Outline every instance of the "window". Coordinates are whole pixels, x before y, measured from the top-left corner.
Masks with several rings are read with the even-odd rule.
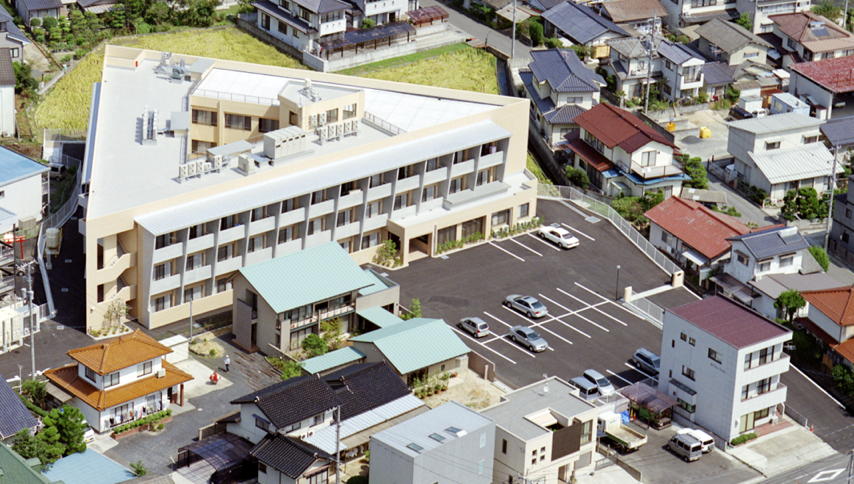
[[[845,231],[843,231],[841,238],[841,239],[843,242],[848,243],[849,241],[849,233]]]
[[[506,439],[502,439],[501,452],[506,455],[507,453],[507,445],[508,443]]]
[[[754,419],[757,420],[768,417],[770,413],[770,407],[768,407],[761,410],[756,411],[754,414]]]
[[[205,224],[200,224],[189,227],[188,235],[189,239],[194,239],[208,234],[207,229]]]
[[[161,280],[171,274],[168,272],[168,269],[171,263],[163,263],[155,266],[154,269],[154,280]]]
[[[783,268],[784,267],[788,267],[792,265],[793,263],[794,255],[788,255],[784,256],[780,257],[779,267]]]
[[[218,293],[223,292],[231,288],[231,283],[229,279],[229,277],[222,277],[216,281],[216,290]]]
[[[212,126],[217,126],[217,112],[197,109],[192,109],[192,123],[197,124]]]
[[[694,370],[683,365],[682,368],[682,375],[688,378],[693,381],[695,380],[695,374]]]
[[[323,415],[322,413],[315,416],[314,416],[312,425],[318,425],[322,423],[323,421]]]
[[[262,133],[278,130],[279,128],[279,121],[276,119],[259,118],[259,131]]]
[[[478,463],[478,475],[483,475],[485,462],[484,459],[480,459]]]
[[[338,122],[338,110],[339,109],[335,108],[333,109],[327,110],[326,115],[326,122],[329,124]]]
[[[657,151],[646,151],[641,154],[641,166],[647,167],[650,166],[654,166],[656,162]]]
[[[96,382],[96,378],[95,373],[91,368],[85,366],[84,373],[86,377],[86,378],[93,382]]]
[[[235,129],[245,130],[247,131],[251,130],[251,117],[236,114],[226,113],[225,116],[225,124],[226,128]]]
[[[324,23],[333,21],[338,20],[342,17],[342,12],[340,11],[336,11],[327,13],[321,15],[321,22]]]
[[[678,406],[690,413],[695,413],[696,411],[696,405],[694,404],[689,403],[677,397],[677,402]]]
[[[764,348],[759,351],[759,353],[758,364],[761,365],[766,363],[770,360],[768,352],[768,348]]]
[[[492,227],[509,224],[510,214],[510,210],[503,210],[498,212],[493,213],[491,219],[491,223]]]
[[[769,377],[764,379],[757,382],[757,395],[760,395],[769,392],[771,388],[771,378]]]
[[[285,428],[285,432],[287,433],[292,432],[301,428],[301,422],[297,422],[297,423],[290,425]]]
[[[685,341],[687,341],[687,335],[684,333],[680,333],[680,340]]]
[[[299,125],[299,119],[297,113],[293,112],[294,111],[289,111],[289,119],[288,121],[290,125]],[[293,33],[295,38],[297,38],[298,37],[297,32],[299,32],[295,29],[294,28]]]
[[[743,265],[748,265],[748,258],[744,253],[736,251],[736,258],[738,262],[739,263]]]
[[[159,249],[177,243],[177,235],[174,231],[170,233],[157,236],[155,244],[155,249]]]
[[[167,294],[165,295],[153,297],[154,307],[155,312],[164,310],[171,307],[171,294]]]
[[[186,270],[191,270],[208,265],[208,259],[206,250],[192,254],[188,255],[186,261]]]
[[[328,470],[324,469],[324,470],[318,473],[308,476],[306,480],[307,484],[329,484],[328,474]]]
[[[301,224],[294,224],[289,226],[281,228],[278,235],[278,242],[279,244],[298,239],[301,235]]]
[[[765,148],[766,150],[770,150],[779,149],[780,147],[780,143],[779,141],[775,141],[773,142],[765,142]]]
[[[804,136],[803,139],[803,144],[807,144],[814,143],[819,141],[819,136],[817,135],[813,135],[815,136]]]
[[[258,469],[259,473],[263,473],[266,474],[267,470],[267,466],[263,463],[262,462],[258,462]]]
[[[350,119],[355,117],[357,112],[357,107],[355,103],[348,105],[342,107],[342,116],[344,120]]]
[[[220,219],[220,230],[226,230],[234,227],[241,224],[239,215],[231,215],[224,217]]]
[[[153,365],[152,361],[148,361],[138,365],[137,371],[137,376],[139,377],[147,375],[152,373]]]
[[[18,48],[15,48],[11,49],[11,57],[14,58],[18,58],[19,56],[19,50]]]
[[[741,400],[745,400],[748,398],[749,394],[749,385],[743,385],[741,393]]]
[[[720,364],[721,362],[720,356],[717,352],[717,351],[709,347],[708,352],[708,358]]]
[[[255,427],[261,429],[265,431],[269,431],[269,429],[270,423],[266,420],[256,415],[254,415],[254,419]]]
[[[114,372],[104,376],[104,387],[106,388],[118,385],[120,381],[120,377],[119,372]]]
[[[851,218],[851,216],[852,212],[850,208],[846,208],[845,211],[845,217],[847,218]],[[2,198],[2,192],[0,192],[0,198]]]
[[[261,27],[266,30],[270,30],[270,16],[265,13],[261,13],[260,17]]]
[[[288,27],[287,24],[281,21],[278,21],[277,29],[279,33],[284,34],[282,35],[287,35],[288,31]]]
[[[519,206],[518,216],[519,218],[523,218],[529,216],[530,204],[526,203]]]
[[[590,442],[592,439],[592,425],[593,421],[591,420],[585,422],[582,424],[581,437],[580,443],[583,445]]]
[[[695,346],[696,345],[696,341],[695,338],[691,337],[688,338],[688,342],[691,346]]]
[[[604,144],[587,131],[584,131],[584,135],[583,138],[586,143],[592,147],[598,152],[603,153],[604,149]]]
[[[771,265],[770,261],[766,261],[764,262],[760,262],[758,266],[758,271],[761,272],[765,272],[770,270],[771,266]]]
[[[192,153],[203,154],[207,152],[207,150],[216,146],[215,143],[211,142],[196,140],[192,140],[191,145],[191,149]]]
[[[747,59],[756,57],[760,54],[757,52],[745,52],[743,55],[744,58]]]

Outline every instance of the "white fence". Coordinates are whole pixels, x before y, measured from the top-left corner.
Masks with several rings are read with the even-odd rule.
[[[667,273],[671,275],[682,270],[677,265],[661,252],[633,227],[631,223],[622,218],[609,204],[602,200],[594,198],[573,187],[538,184],[538,197],[546,199],[570,200],[580,206],[600,215],[608,220],[650,259]]]
[[[664,310],[663,308],[645,298],[637,298],[623,303],[629,309],[650,322],[661,330],[663,324]]]

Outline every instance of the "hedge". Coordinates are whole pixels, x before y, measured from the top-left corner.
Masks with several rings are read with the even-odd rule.
[[[113,433],[119,434],[126,431],[145,425],[158,422],[163,419],[171,415],[172,411],[168,409],[147,416],[129,423],[117,426],[118,427],[113,428]]]

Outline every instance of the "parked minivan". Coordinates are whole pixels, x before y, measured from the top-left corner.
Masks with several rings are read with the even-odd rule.
[[[599,388],[596,384],[583,377],[578,376],[569,380],[569,383],[578,389],[580,397],[586,400],[594,400],[600,396]]]
[[[632,362],[641,370],[653,376],[657,376],[660,368],[660,356],[645,348],[640,348],[633,353]]]
[[[677,434],[686,434],[691,436],[701,442],[702,448],[702,453],[707,453],[711,452],[715,448],[715,443],[714,438],[702,430],[696,429],[685,428],[678,431]]]
[[[667,445],[668,449],[687,462],[699,460],[703,453],[703,444],[691,435],[684,433],[678,433],[670,439]]]
[[[582,376],[591,382],[597,385],[599,392],[602,396],[612,395],[616,392],[615,388],[607,378],[599,372],[593,369],[587,369]]]

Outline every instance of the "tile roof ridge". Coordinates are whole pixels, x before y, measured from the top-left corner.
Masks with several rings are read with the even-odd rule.
[[[749,228],[736,219],[724,213],[717,212],[700,203],[695,202],[699,206],[694,209],[699,210],[714,218],[733,231],[740,234],[749,233]],[[736,226],[738,224],[747,229],[746,233],[741,227]]]

